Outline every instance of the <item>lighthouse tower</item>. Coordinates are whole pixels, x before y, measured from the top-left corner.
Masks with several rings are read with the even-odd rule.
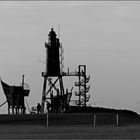
[[[86,84],[89,82],[90,76],[86,75],[86,65],[80,65],[78,66],[78,70],[70,72],[69,70],[66,72],[63,71],[63,51],[62,46],[59,41],[55,32],[52,28],[48,35],[48,41],[49,42],[45,43],[46,53],[46,65],[45,70],[46,71],[42,72],[42,76],[44,79],[42,95],[42,113],[45,113],[45,110],[48,110],[50,112],[69,112],[71,99],[72,95],[73,85],[70,91],[67,87],[65,91],[64,88],[63,81],[63,77],[78,77],[78,81],[75,82],[75,88],[78,88],[78,91],[75,91],[75,96],[77,96],[76,99],[78,96],[78,100],[72,100],[76,103],[74,104],[77,105],[80,107],[85,106],[86,108],[86,103],[89,101],[90,95],[87,94],[91,86]]]
[[[45,43],[46,53],[46,65],[45,72],[42,72],[42,75],[44,79],[43,89],[42,96],[42,112],[46,111],[45,110],[45,102],[46,102],[48,109],[50,105],[52,111],[57,111],[62,110],[63,106],[64,98],[64,90],[62,77],[61,70],[61,61],[60,54],[61,48],[62,48],[55,32],[52,28],[48,35],[48,41],[49,42]]]
[[[59,51],[60,45],[59,40],[60,39],[56,38],[56,34],[53,29],[54,28],[52,28],[48,36],[49,36],[48,41],[48,45],[47,43],[45,44],[47,56],[45,57],[47,57],[46,60],[47,71],[46,72],[47,76],[59,76],[60,74],[60,64],[59,55]]]

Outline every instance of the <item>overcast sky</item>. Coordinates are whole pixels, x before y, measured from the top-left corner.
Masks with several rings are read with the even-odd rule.
[[[2,80],[12,85],[19,85],[21,82],[21,78],[22,74],[25,74],[25,82],[29,84],[31,90],[30,95],[27,99],[30,107],[35,106],[39,102],[41,102],[42,89],[43,85],[43,79],[41,76],[41,72],[45,70],[45,65],[37,60],[45,61],[45,50],[44,43],[48,41],[48,34],[52,26],[58,34],[58,24],[60,24],[60,39],[63,45],[64,51],[64,66],[66,71],[69,66],[71,71],[75,70],[79,64],[86,64],[88,73],[91,77],[90,82],[91,88],[89,93],[91,94],[90,104],[100,106],[114,108],[118,107],[122,109],[130,109],[139,112],[140,108],[140,29],[140,2],[108,2],[102,1],[98,2],[94,1],[84,1],[78,2],[74,1],[66,2],[55,1],[51,2],[47,1],[37,2],[29,1],[1,1],[0,4],[0,73]],[[6,99],[1,86],[0,89],[0,103],[3,103]],[[0,113],[7,113],[7,106],[0,108]],[[74,86],[73,79],[70,79],[71,87]]]

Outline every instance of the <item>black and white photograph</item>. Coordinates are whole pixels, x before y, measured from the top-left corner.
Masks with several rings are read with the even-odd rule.
[[[27,1],[0,1],[0,139],[140,139],[140,1],[77,1]]]

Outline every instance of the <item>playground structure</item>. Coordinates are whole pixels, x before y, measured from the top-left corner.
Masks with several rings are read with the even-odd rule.
[[[7,84],[1,80],[2,87],[7,100],[2,104],[1,103],[0,107],[4,105],[6,103],[8,103],[8,114],[25,114],[26,112],[26,110],[24,98],[25,96],[29,96],[29,92],[30,92],[28,85],[24,83],[24,74],[22,77],[22,84],[19,86],[11,86]]]
[[[53,112],[68,112],[69,110],[69,106],[71,101],[73,86],[69,92],[68,89],[64,89],[63,78],[64,77],[70,77],[74,76],[78,77],[78,81],[76,83],[75,81],[75,86],[79,87],[78,88],[78,91],[75,92],[75,96],[79,97],[78,98],[78,100],[75,100],[75,104],[78,106],[83,107],[81,106],[86,106],[86,103],[89,101],[90,95],[87,95],[88,90],[89,92],[90,87],[91,86],[86,84],[89,82],[90,76],[86,74],[86,65],[78,65],[78,69],[74,72],[69,72],[69,68],[67,72],[64,72],[63,69],[63,50],[62,45],[59,41],[59,38],[55,37],[57,36],[55,32],[52,28],[48,36],[48,43],[45,43],[46,53],[46,63],[45,72],[42,72],[42,76],[44,79],[42,95],[42,104],[41,102],[42,108],[42,113],[46,112],[45,111],[45,107],[48,111]],[[46,103],[46,107],[45,105]]]

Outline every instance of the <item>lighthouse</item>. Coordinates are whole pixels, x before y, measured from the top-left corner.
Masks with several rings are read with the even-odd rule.
[[[46,71],[42,72],[42,77],[44,78],[42,96],[42,113],[45,113],[45,110],[48,110],[50,112],[68,112],[72,95],[72,93],[73,85],[70,91],[67,87],[64,91],[63,77],[78,77],[78,81],[77,82],[76,81],[74,86],[77,88],[78,86],[78,91],[75,91],[75,96],[78,97],[78,100],[73,100],[78,107],[85,106],[86,108],[86,103],[88,102],[90,97],[87,93],[89,91],[90,85],[86,85],[89,81],[90,77],[86,75],[86,65],[78,65],[78,70],[70,72],[69,70],[66,72],[63,71],[63,49],[59,39],[53,28],[51,28],[51,30],[48,35],[48,42],[45,43],[46,55],[46,61],[45,66],[46,64],[45,70]]]
[[[46,51],[46,55],[47,53],[46,58],[46,72],[47,76],[59,76],[60,74],[60,63],[59,54],[60,46],[59,39],[55,37],[57,36],[54,30],[53,31],[53,27],[49,33],[48,38],[48,43],[45,43]]]
[[[47,104],[48,109],[50,104],[51,108],[51,111],[55,111],[62,110],[63,106],[64,98],[64,92],[63,81],[61,72],[60,67],[60,49],[62,48],[59,41],[59,37],[58,39],[57,36],[53,28],[51,28],[51,30],[48,35],[48,41],[49,42],[45,43],[46,53],[46,65],[45,72],[42,72],[42,75],[44,79],[43,87],[42,98],[42,111],[44,112],[45,108],[44,110],[45,101],[46,101],[48,105]],[[50,102],[46,100],[46,99],[50,100]],[[48,80],[48,85],[47,83]],[[57,83],[57,87],[56,85]],[[47,92],[46,90],[47,88]]]

